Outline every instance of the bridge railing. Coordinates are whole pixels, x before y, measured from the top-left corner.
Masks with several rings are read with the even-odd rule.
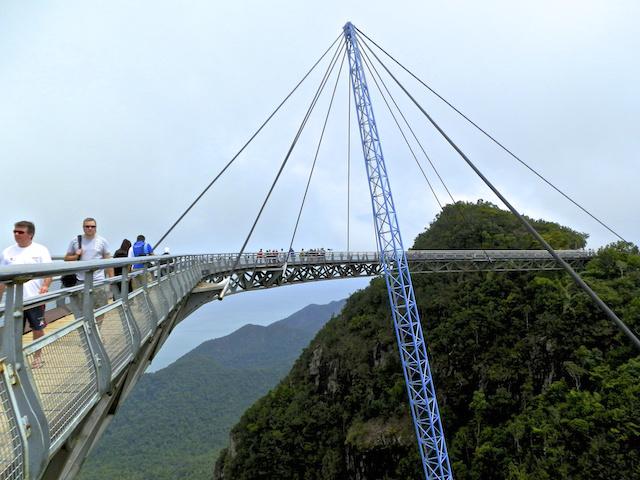
[[[6,284],[5,302],[0,305],[0,435],[0,479],[35,478],[91,409],[110,389],[112,383],[134,359],[137,351],[201,279],[203,271],[211,268],[212,257],[205,255],[167,256],[75,262],[56,262],[44,265],[17,265],[0,269],[0,280]],[[68,315],[46,329],[54,331],[32,342],[23,336],[23,310],[43,305],[50,311],[54,308],[68,310]],[[84,283],[70,288],[54,288],[50,293],[23,300],[23,284],[31,279],[52,277],[79,272],[87,274]],[[93,284],[93,273],[97,269],[123,267],[123,275]],[[144,264],[143,268],[129,272],[128,267],[134,264]],[[113,295],[113,299],[105,304],[104,299]]]
[[[305,265],[363,263],[374,263],[379,262],[379,254],[375,252],[358,251],[354,252],[341,252],[330,250],[326,251],[296,252],[289,254],[285,252],[259,253],[245,253],[238,258],[238,253],[222,253],[209,255],[211,262],[214,266],[215,272],[228,272],[235,265],[237,269],[268,268],[281,268],[285,265]],[[552,256],[546,250],[407,250],[407,259],[411,262],[423,261],[434,262],[466,261],[481,262],[498,262],[508,260],[546,260],[553,261]],[[580,250],[561,250],[556,252],[565,260],[572,260],[587,259],[594,255],[594,251]]]
[[[248,268],[269,266],[267,265],[300,264],[337,263],[354,262],[376,262],[380,258],[376,252],[339,252],[330,250],[323,252],[296,252],[290,253],[284,252],[264,253],[254,252],[241,254],[236,267],[241,269]],[[218,253],[206,255],[216,267],[220,271],[230,270],[235,264],[238,254],[236,253]]]

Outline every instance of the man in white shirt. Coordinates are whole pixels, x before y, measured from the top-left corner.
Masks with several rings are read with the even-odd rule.
[[[106,259],[111,258],[108,242],[102,237],[97,234],[97,221],[93,218],[89,217],[84,219],[83,224],[83,234],[81,238],[82,245],[78,245],[78,239],[76,236],[69,244],[64,260],[67,261]],[[99,289],[94,291],[95,309],[108,303],[108,292],[104,289]],[[94,283],[104,280],[106,271],[107,277],[113,277],[113,268],[103,270],[96,270],[93,275]],[[79,282],[84,282],[84,272],[80,272],[76,274]]]
[[[46,247],[33,241],[35,226],[32,222],[26,221],[15,222],[13,233],[16,243],[0,252],[0,266],[27,264],[52,263],[49,251]],[[25,309],[23,316],[23,328],[28,320],[32,330],[34,341],[43,336],[46,324],[44,318],[44,305]],[[23,285],[23,301],[48,292],[52,278],[31,279]],[[0,283],[0,298],[6,286]],[[38,355],[33,363],[40,363]]]

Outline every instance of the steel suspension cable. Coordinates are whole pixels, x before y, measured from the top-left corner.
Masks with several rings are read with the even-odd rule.
[[[630,243],[614,230],[559,188],[514,153],[502,143],[477,124],[432,88],[413,73],[367,35],[356,27],[356,30],[386,55],[401,68],[431,92],[484,135],[509,155],[534,174],[540,179],[602,226],[622,241],[628,243]]]
[[[367,48],[361,48],[364,58],[368,61],[387,93],[412,135],[428,162],[440,181],[454,205],[456,202],[448,187],[437,169],[408,121],[381,76],[374,64],[370,59],[366,50],[369,48],[359,37],[358,41],[360,45],[367,47]]]
[[[152,252],[172,231],[188,213],[233,163],[262,130],[312,72],[327,54],[341,38],[340,34],[324,52],[302,78],[260,126],[243,146],[223,168],[178,218],[171,226],[152,247]]]
[[[293,244],[297,231],[311,182],[317,161],[320,149],[324,136],[328,120],[330,115],[338,84],[346,56],[346,49],[345,49],[333,89],[331,97],[319,139],[314,158],[305,189],[291,239],[286,256],[286,261],[288,261]]]
[[[344,42],[341,42],[333,57],[311,102],[288,151],[276,175],[245,240],[235,260],[231,271],[228,276],[230,279],[234,275],[241,258],[261,216],[275,187],[298,141],[315,106],[340,55],[345,47]]]
[[[377,57],[374,52],[374,56],[392,78],[440,134],[468,165],[483,181],[503,203],[518,219],[529,232],[550,254],[555,260],[571,277],[574,281],[596,304],[607,317],[614,322],[619,329],[629,338],[636,348],[640,349],[640,340],[637,336],[599,297],[573,269],[566,261],[561,258],[551,246],[538,232],[511,204],[444,131],[390,71]]]
[[[440,208],[440,212],[443,210],[443,206],[435,190],[422,167],[401,126],[397,119],[378,82],[369,64],[369,60],[362,48],[359,50],[365,54],[362,57],[363,63],[369,72],[384,102],[409,150],[424,178],[427,183],[430,190]]]
[[[425,151],[411,126],[386,85],[382,77],[369,57],[365,49],[360,48],[363,55],[363,61],[371,73],[368,63],[370,63],[376,75],[372,75],[375,83],[380,91],[380,87],[377,85],[376,76],[377,76],[388,94],[405,123],[413,135],[414,138],[422,150],[423,153],[445,189],[463,223],[470,227],[471,223],[467,218],[461,205],[457,203],[437,169]],[[416,162],[433,193],[431,185],[417,159],[414,154]],[[483,247],[482,251],[489,263],[494,261]],[[444,209],[434,192],[441,210],[442,212]],[[385,102],[387,106],[391,112],[391,109],[385,98]],[[380,92],[383,97],[384,100],[384,95]]]

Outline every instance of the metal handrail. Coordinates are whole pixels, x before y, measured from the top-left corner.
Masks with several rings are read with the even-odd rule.
[[[110,268],[124,267],[142,263],[149,265],[152,270],[157,268],[156,262],[163,263],[171,262],[184,258],[196,259],[209,263],[219,262],[223,260],[231,262],[237,258],[238,253],[216,253],[212,254],[148,256],[122,259],[115,259],[63,262],[53,262],[48,264],[18,265],[0,267],[0,282],[24,282],[34,278],[38,278],[82,272],[88,272]],[[443,260],[466,259],[493,260],[508,259],[553,258],[546,250],[408,250],[406,253],[409,260],[416,259]],[[264,264],[266,259],[275,259],[282,262],[294,263],[311,263],[322,261],[332,261],[359,260],[376,261],[380,258],[377,252],[347,252],[327,251],[323,254],[319,253],[313,254],[306,252],[301,256],[299,251],[292,255],[280,252],[276,255],[268,257],[264,255],[260,257],[257,252],[243,254],[240,264]],[[591,250],[558,250],[559,255],[564,258],[591,258],[595,253]]]

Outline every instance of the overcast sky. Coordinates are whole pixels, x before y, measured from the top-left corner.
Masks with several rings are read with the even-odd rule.
[[[4,2],[0,3],[0,153],[3,199],[0,220],[5,232],[2,247],[11,244],[13,221],[30,218],[38,225],[36,239],[61,255],[87,215],[96,217],[100,232],[116,250],[122,239],[144,233],[153,243],[236,152],[350,21],[501,141],[627,239],[637,243],[640,227],[636,221],[640,100],[638,2],[552,1],[520,2],[345,1],[305,2],[118,1]],[[326,66],[317,72],[160,247],[170,246],[172,253],[238,252]],[[599,247],[615,238],[450,113],[434,97],[404,76],[403,81],[453,138],[522,213],[559,222],[591,235],[589,246]],[[347,249],[347,79],[343,73],[294,247]],[[231,331],[244,322],[270,324],[311,302],[326,303],[367,284],[362,280],[333,282],[242,295],[209,305],[184,322],[165,349],[165,362],[205,339]],[[374,88],[370,88],[406,247],[433,220],[439,209]],[[249,245],[249,250],[288,246],[328,102],[328,91],[321,100]],[[456,200],[485,199],[500,203],[399,94],[394,92]],[[357,133],[352,127],[350,248],[370,251],[375,248],[367,184]]]

